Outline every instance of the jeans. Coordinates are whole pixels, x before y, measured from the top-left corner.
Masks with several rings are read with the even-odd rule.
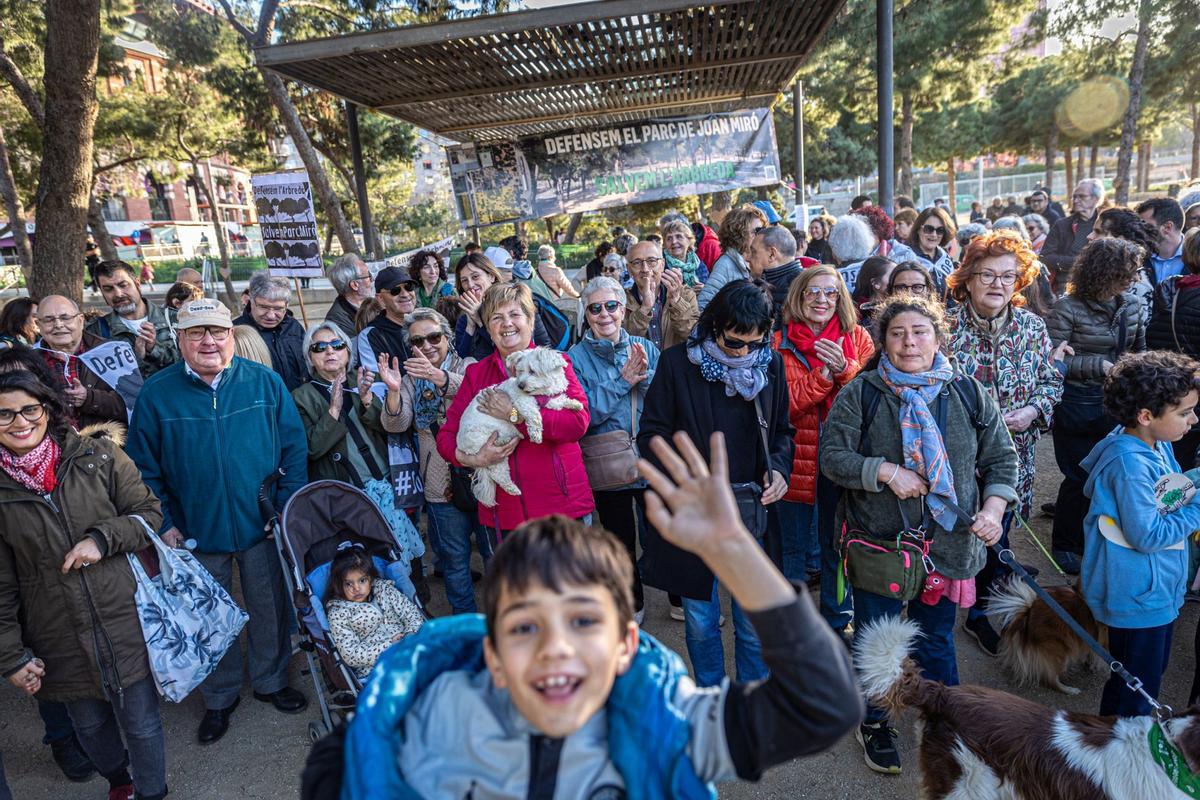
[[[835,513],[842,489],[820,473],[817,482],[818,542],[820,550],[820,568],[821,576],[819,606],[821,615],[835,631],[843,631],[853,618],[853,595],[847,583],[845,596],[840,603],[837,597],[837,581],[841,567],[839,555],[840,530],[835,529]]]
[[[1144,690],[1152,697],[1157,698],[1170,657],[1174,622],[1162,626],[1140,629],[1109,627],[1109,650],[1115,659],[1121,662],[1131,674],[1142,680]],[[1103,687],[1099,711],[1100,715],[1135,716],[1148,715],[1152,713],[1151,705],[1140,695],[1128,689],[1123,679],[1113,672]]]
[[[943,597],[936,606],[930,606],[916,599],[908,603],[908,619],[918,625],[922,633],[915,641],[914,659],[921,668],[924,677],[951,686],[959,685],[953,632],[958,606]],[[904,606],[902,601],[854,589],[855,626],[854,637],[856,643],[864,628],[872,621],[888,617],[899,617]],[[886,718],[886,712],[868,703],[865,723],[873,724]]]
[[[794,583],[805,582],[809,573],[814,573],[820,570],[820,549],[817,541],[816,506],[812,504],[782,500],[775,505],[781,531],[782,547],[782,571],[786,578]]]
[[[100,773],[112,783],[121,781],[127,767],[131,767],[134,786],[139,797],[160,797],[166,792],[165,743],[159,710],[159,698],[153,677],[148,676],[125,688],[122,698],[88,699],[70,701],[66,705],[81,745]]]
[[[447,598],[454,614],[474,613],[477,609],[470,567],[473,515],[464,512],[447,502],[430,502],[428,506],[429,536],[436,554],[440,551]]]
[[[682,598],[685,617],[685,641],[697,684],[703,686],[718,686],[725,676],[725,663],[723,643],[719,622],[721,610],[716,581],[714,579],[711,599],[707,601]],[[762,661],[760,641],[749,620],[735,600],[731,600],[735,637],[735,661],[737,681],[742,683],[767,678],[768,671]]]
[[[1118,423],[1103,410],[1101,390],[1097,387],[1076,387],[1068,385],[1064,391],[1063,401],[1056,407],[1052,432],[1056,461],[1063,476],[1057,498],[1052,533],[1052,549],[1083,555],[1083,523],[1091,501],[1082,492],[1089,473],[1079,464],[1091,451]]]
[[[640,575],[637,569],[637,542],[644,529],[645,522],[644,499],[644,489],[626,489],[610,491],[598,491],[594,493],[597,517],[600,525],[615,535],[624,546],[634,567],[632,588],[635,612],[644,608],[644,591]]]
[[[37,703],[38,711],[44,723],[45,731],[42,743],[46,745],[67,739],[74,735],[74,729],[65,704],[52,701],[45,701],[38,699]]]
[[[232,594],[233,562],[237,562],[245,608],[249,616],[246,627],[249,647],[248,660],[252,689],[262,694],[274,693],[287,685],[287,667],[291,652],[287,621],[291,615],[279,559],[273,540],[265,539],[247,549],[231,553],[196,553],[196,558],[226,590]],[[199,687],[207,709],[215,710],[228,708],[239,695],[243,680],[241,642],[230,647],[213,672]]]

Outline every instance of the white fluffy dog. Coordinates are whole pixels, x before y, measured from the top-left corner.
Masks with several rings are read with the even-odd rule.
[[[513,353],[504,361],[510,378],[494,387],[508,395],[527,428],[529,439],[537,444],[542,441],[543,428],[538,397],[549,397],[546,408],[556,410],[582,410],[582,403],[565,395],[567,384],[565,373],[566,361],[556,350],[539,347]],[[481,411],[479,407],[482,392],[471,401],[462,416],[456,442],[458,449],[467,454],[478,454],[493,433],[497,434],[496,445],[505,444],[520,435],[515,426],[507,420],[500,420]],[[511,495],[521,495],[520,490],[512,480],[507,458],[489,467],[475,468],[472,483],[473,492],[478,501],[491,508],[496,505],[496,485]]]

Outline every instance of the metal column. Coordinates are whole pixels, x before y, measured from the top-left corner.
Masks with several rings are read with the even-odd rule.
[[[876,0],[877,54],[878,181],[878,204],[889,213],[893,213],[894,168],[893,121],[893,21],[894,7],[893,0]]]
[[[377,249],[373,234],[373,227],[366,182],[359,130],[357,105],[346,101],[345,109],[350,150],[360,212],[364,246],[367,259],[373,260],[381,256]]]
[[[796,201],[799,212],[796,216],[796,225],[806,236],[809,222],[806,195],[804,154],[803,105],[803,92],[801,80],[797,79],[793,86],[794,138],[794,155],[796,167]]]

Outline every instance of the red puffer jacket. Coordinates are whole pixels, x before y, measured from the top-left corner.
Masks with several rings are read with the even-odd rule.
[[[780,352],[784,363],[790,410],[790,421],[795,428],[793,464],[785,500],[810,504],[815,503],[815,486],[818,469],[818,446],[822,421],[820,404],[825,397],[834,394],[853,379],[874,353],[874,346],[869,333],[860,325],[856,325],[850,334],[859,359],[855,361],[848,360],[845,370],[831,380],[825,378],[820,371],[811,371],[801,358],[793,345],[783,337],[783,331],[775,333],[773,344]]]
[[[575,374],[569,358],[564,354],[568,386],[566,394],[584,405],[580,411],[546,409],[542,399],[543,440],[540,444],[529,441],[524,423],[516,427],[524,437],[509,460],[511,475],[523,494],[514,497],[501,489],[496,490],[497,506],[492,508],[479,504],[480,523],[506,531],[512,530],[528,519],[557,512],[576,519],[591,513],[595,506],[578,442],[586,433],[590,418],[587,398]],[[438,452],[452,465],[461,466],[456,459],[456,440],[462,415],[473,398],[483,389],[503,382],[508,376],[498,351],[467,368],[464,378],[437,436]]]

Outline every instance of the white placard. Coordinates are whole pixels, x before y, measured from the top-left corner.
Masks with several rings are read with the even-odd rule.
[[[286,277],[322,277],[324,273],[309,179],[304,170],[254,175],[251,179],[259,225],[264,245],[264,252],[271,274]]]

